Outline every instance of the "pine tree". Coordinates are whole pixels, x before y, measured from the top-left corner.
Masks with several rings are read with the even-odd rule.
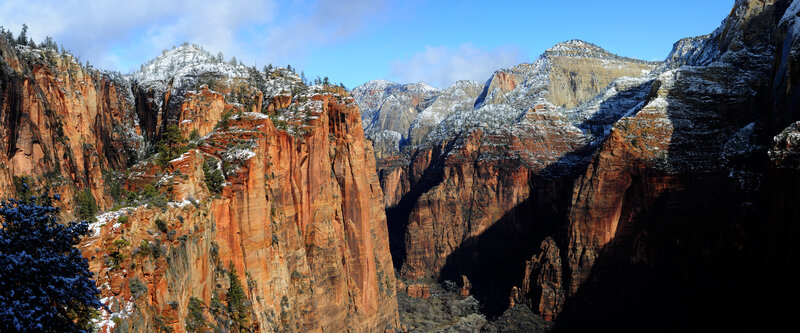
[[[28,28],[27,24],[23,24],[20,33],[17,38],[17,44],[20,45],[25,45],[28,43],[27,36],[27,32]]]
[[[48,36],[46,36],[44,40],[40,45],[40,47],[45,48],[53,49],[54,51],[58,51],[58,47],[56,43],[54,41],[52,37]]]
[[[229,273],[230,284],[227,295],[228,310],[231,316],[231,317],[240,329],[249,325],[249,310],[246,303],[246,296],[235,267],[232,262],[230,262]]]
[[[220,52],[218,53],[216,58],[217,62],[223,62],[224,60],[224,56],[222,52]]]
[[[4,27],[0,26],[0,35],[6,39],[7,41],[13,45],[13,44],[15,41],[13,35],[13,34],[10,30],[6,30]]]
[[[75,199],[76,205],[75,212],[76,216],[82,220],[87,221],[91,221],[95,220],[95,215],[98,209],[96,202],[90,190],[86,188],[86,190],[79,192]]]
[[[235,66],[239,63],[238,62],[236,58],[234,57],[236,56],[232,57],[230,61],[229,62],[230,65]]]
[[[302,80],[303,84],[307,85],[308,84],[306,78],[305,73],[304,75],[304,71],[301,71],[300,78],[301,76],[301,82]]]
[[[101,305],[97,298],[99,294],[86,260],[76,246],[89,231],[87,222],[62,224],[58,222],[59,209],[50,204],[51,198],[45,194],[38,198],[22,201],[11,199],[0,204],[0,276],[0,332],[42,332],[85,331],[90,328],[92,316]],[[56,195],[51,199],[58,200],[60,196]]]
[[[324,76],[323,83],[324,85],[328,85],[330,84],[329,79],[327,76],[325,78]]]
[[[182,135],[177,125],[168,125],[165,130],[161,135],[161,137],[156,147],[156,149],[159,155],[156,159],[156,163],[162,166],[166,166],[170,160],[174,159],[184,152],[183,147],[187,140]]]

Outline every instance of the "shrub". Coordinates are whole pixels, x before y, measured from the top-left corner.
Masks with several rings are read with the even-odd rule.
[[[8,332],[19,331],[78,331],[90,329],[92,316],[101,305],[97,298],[99,294],[87,263],[77,246],[81,238],[89,233],[88,224],[84,222],[73,222],[62,224],[58,222],[59,209],[50,205],[50,197],[25,202],[12,199],[0,205],[0,310],[0,331]],[[45,206],[36,202],[49,202]]]
[[[188,310],[188,314],[186,320],[186,328],[188,332],[202,332],[207,327],[206,322],[204,315],[204,311],[205,305],[201,300],[193,296],[189,299]]]
[[[138,277],[134,277],[129,280],[129,286],[131,293],[132,296],[137,299],[140,298],[148,292],[148,288]]]
[[[129,216],[127,215],[122,215],[124,216],[119,217],[117,222],[123,224],[127,224],[127,223],[129,220]]]
[[[112,270],[119,269],[121,264],[125,257],[125,255],[118,251],[115,251],[110,255],[112,263],[111,268]]]
[[[146,240],[143,240],[138,248],[138,254],[143,257],[149,256],[152,253],[150,245]]]
[[[203,165],[203,169],[205,181],[209,191],[215,194],[219,194],[222,190],[225,179],[222,174],[221,170],[217,167],[217,163],[211,159],[207,159]]]
[[[123,238],[121,238],[119,239],[114,241],[113,244],[117,249],[118,250],[119,250],[125,247],[130,246],[130,242]]]
[[[226,128],[229,126],[230,118],[232,117],[233,113],[229,111],[222,114],[220,121],[215,125],[215,128]]]
[[[141,202],[152,205],[158,207],[164,207],[167,205],[168,201],[166,197],[158,191],[152,183],[146,185],[142,188],[141,195]]]
[[[157,220],[156,218],[155,224],[158,230],[165,234],[168,232],[167,223],[162,219],[158,218]]]
[[[153,258],[158,259],[164,252],[160,244],[154,243],[149,243],[150,247]]]

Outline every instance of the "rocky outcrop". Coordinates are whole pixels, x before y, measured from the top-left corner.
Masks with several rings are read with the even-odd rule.
[[[562,310],[565,299],[565,293],[563,285],[561,254],[558,246],[553,238],[549,237],[542,242],[539,253],[526,262],[525,275],[522,281],[522,286],[521,293],[525,295],[529,295],[533,304],[538,305],[536,310],[546,321],[553,321]]]

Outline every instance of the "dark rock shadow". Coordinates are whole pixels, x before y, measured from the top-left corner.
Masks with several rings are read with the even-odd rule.
[[[395,206],[386,208],[387,224],[390,246],[390,251],[394,265],[395,271],[399,272],[405,262],[406,244],[406,233],[410,215],[420,197],[425,193],[443,181],[444,177],[443,171],[445,158],[448,153],[453,147],[455,139],[447,145],[443,147],[435,147],[431,157],[431,160],[417,181],[411,184],[409,192],[405,194]],[[411,164],[418,156],[419,150],[410,158]]]
[[[557,321],[557,330],[566,332],[581,331],[665,332],[686,331],[766,331],[781,328],[781,324],[793,324],[791,319],[800,307],[795,300],[798,295],[798,216],[797,201],[787,206],[786,201],[799,198],[797,190],[774,191],[776,185],[784,189],[799,184],[797,174],[779,176],[769,170],[767,155],[762,146],[732,159],[721,156],[727,141],[749,123],[755,124],[754,142],[769,143],[772,134],[764,134],[762,125],[771,122],[768,80],[764,80],[763,58],[734,56],[729,61],[730,71],[720,73],[719,67],[693,68],[682,75],[696,78],[678,81],[679,100],[668,100],[667,117],[674,126],[666,165],[632,171],[633,182],[625,192],[620,222],[613,239],[598,252],[588,277],[566,304]],[[768,29],[780,16],[764,14],[750,18],[742,28],[743,43],[751,50],[763,50],[770,41]],[[756,93],[731,93],[718,95],[696,86],[699,82],[746,85]],[[641,201],[649,186],[655,185],[668,176],[681,185],[664,191],[650,203]],[[779,115],[797,118],[797,111],[784,111]],[[751,178],[756,180],[756,187],[746,184]],[[791,93],[790,100],[796,99],[797,93]],[[719,37],[723,40],[733,35]]]

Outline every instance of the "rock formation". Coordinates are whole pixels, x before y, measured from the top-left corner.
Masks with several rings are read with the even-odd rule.
[[[374,332],[398,326],[393,266],[390,255],[383,201],[371,145],[364,139],[359,108],[344,90],[327,86],[306,87],[295,74],[281,68],[266,73],[220,62],[194,44],[167,51],[130,78],[84,68],[70,57],[51,50],[9,45],[0,37],[4,148],[6,152],[0,185],[4,197],[15,195],[14,180],[25,175],[37,187],[51,186],[67,198],[88,188],[104,213],[98,216],[81,248],[96,276],[106,307],[98,324],[103,330],[184,332],[189,323],[205,329],[243,329],[259,331],[341,331]],[[227,306],[232,270],[236,270],[245,295],[245,310],[235,313]],[[67,213],[77,204],[72,200],[64,200]]]

